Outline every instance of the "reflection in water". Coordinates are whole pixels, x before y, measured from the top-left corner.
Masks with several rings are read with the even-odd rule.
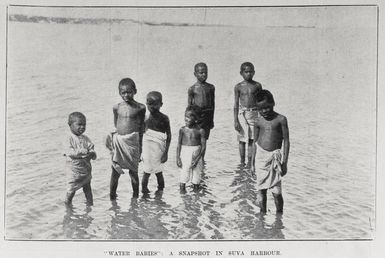
[[[71,205],[65,205],[65,210],[66,208],[65,214],[63,220],[63,233],[66,238],[81,239],[90,239],[96,236],[87,232],[87,230],[92,223],[93,219],[89,214],[92,210],[91,206],[86,206],[85,213],[83,214],[77,214],[76,209]]]
[[[153,200],[148,193],[144,195],[140,199],[132,197],[128,211],[122,211],[116,200],[110,202],[112,205],[110,209],[113,213],[111,216],[111,226],[107,231],[110,238],[115,239],[168,239],[168,230],[166,226],[167,224],[163,221],[163,217],[167,212],[170,207],[163,199],[163,191],[156,191]]]
[[[142,219],[139,215],[138,210],[139,207],[137,198],[131,198],[130,206],[128,211],[122,211],[116,200],[111,201],[112,207],[109,209],[113,211],[113,215],[111,217],[111,228],[107,231],[112,239],[140,239],[140,232],[142,232],[144,228],[144,223]]]
[[[204,171],[203,173],[199,191],[195,191],[192,187],[187,187],[187,193],[181,193],[180,196],[182,202],[175,208],[174,220],[175,222],[170,231],[172,238],[177,239],[222,239],[224,238],[219,228],[225,220],[217,210],[218,207],[210,188],[207,185],[208,178]]]
[[[251,175],[247,168],[239,166],[235,173],[234,179],[231,185],[234,189],[232,192],[234,196],[231,201],[234,206],[236,216],[235,223],[241,234],[241,238],[260,239],[283,239],[284,237],[282,230],[284,228],[282,220],[282,214],[273,215],[269,213],[265,215],[259,213],[259,208],[257,205],[257,190],[255,186],[255,181]],[[276,216],[273,222],[269,224],[269,220],[272,216]]]

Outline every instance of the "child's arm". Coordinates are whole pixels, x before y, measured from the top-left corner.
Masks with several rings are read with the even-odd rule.
[[[118,113],[118,105],[120,104],[117,104],[113,106],[114,123],[115,129],[117,125]]]
[[[144,105],[140,105],[141,109],[138,115],[139,115],[139,136],[140,152],[140,156],[142,152],[143,136],[145,128],[145,122],[144,124],[145,119],[146,107]]]
[[[237,84],[234,88],[234,126],[235,130],[239,132],[241,131],[241,127],[239,123],[238,117],[239,111],[239,95],[238,86]]]
[[[88,150],[83,148],[76,150],[71,144],[65,148],[64,156],[66,156],[72,159],[81,159],[85,157],[88,153]]]
[[[98,157],[97,156],[96,153],[94,149],[94,145],[88,138],[88,155],[87,153],[86,157],[91,159],[94,160]]]
[[[182,167],[182,164],[180,156],[181,151],[181,147],[183,134],[183,129],[182,127],[179,131],[178,144],[177,143],[176,156],[176,162],[178,167]]]
[[[165,163],[168,159],[168,152],[171,140],[171,135],[170,122],[168,118],[168,117],[165,118],[167,119],[166,126],[166,136],[167,134],[166,142],[166,146],[165,151],[162,156],[161,159],[161,163]]]
[[[204,129],[200,129],[201,141],[201,148],[199,153],[196,157],[192,162],[192,168],[195,168],[199,161],[202,156],[203,153],[205,153],[206,146],[206,142],[205,131]]]
[[[282,167],[282,176],[284,176],[287,172],[287,166],[290,148],[289,131],[288,127],[288,123],[286,117],[283,117],[281,123],[283,138],[283,148]]]
[[[255,171],[255,158],[257,150],[256,144],[259,136],[260,129],[258,123],[256,123],[254,127],[254,135],[252,147],[251,165],[251,170],[253,174]]]
[[[190,106],[194,104],[194,94],[191,86],[188,90],[188,106]]]
[[[212,108],[213,108],[212,112],[211,123],[212,123],[210,129],[214,128],[214,121],[215,105],[215,89],[213,85],[212,95],[212,99],[213,101],[212,106],[213,104]]]

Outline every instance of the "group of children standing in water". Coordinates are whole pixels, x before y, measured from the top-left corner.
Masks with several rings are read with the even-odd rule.
[[[281,187],[281,179],[287,172],[288,155],[290,147],[288,126],[286,117],[274,111],[274,98],[269,91],[262,89],[261,84],[253,80],[255,71],[252,63],[246,62],[241,65],[240,73],[244,80],[236,85],[234,89],[234,127],[238,134],[240,159],[242,167],[246,164],[246,144],[247,148],[247,162],[256,180],[258,192],[258,204],[262,213],[266,213],[266,191],[270,188],[274,198],[277,212],[283,212],[283,201]],[[110,200],[116,200],[119,175],[129,172],[133,191],[133,197],[139,197],[139,187],[138,166],[142,159],[143,176],[141,182],[142,193],[149,193],[148,182],[152,173],[156,175],[158,186],[158,191],[163,191],[165,186],[163,174],[163,165],[168,159],[168,153],[171,140],[171,130],[168,116],[159,111],[162,106],[162,94],[157,91],[152,91],[147,94],[146,101],[147,108],[150,114],[146,117],[146,106],[134,100],[137,90],[134,81],[129,78],[124,78],[119,83],[119,93],[123,101],[113,106],[114,122],[116,130],[108,135],[106,141],[106,147],[110,150],[112,159],[112,168],[110,184]],[[207,82],[208,70],[206,63],[197,63],[194,68],[194,74],[197,79],[196,83],[188,89],[188,105],[185,111],[185,126],[179,129],[179,133],[176,154],[176,163],[180,170],[180,193],[186,193],[186,184],[191,182],[194,190],[198,191],[204,164],[207,140],[214,125],[215,97],[215,86]],[[65,154],[67,166],[68,186],[65,203],[71,204],[76,191],[82,187],[85,194],[88,205],[93,205],[93,197],[90,183],[91,179],[91,160],[97,159],[94,146],[88,137],[84,134],[86,127],[86,118],[81,112],[74,112],[69,115],[68,121],[70,132],[66,140]]]

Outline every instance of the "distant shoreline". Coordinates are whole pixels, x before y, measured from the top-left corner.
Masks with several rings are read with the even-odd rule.
[[[180,23],[164,22],[158,23],[156,22],[142,21],[131,19],[119,19],[113,18],[115,19],[99,18],[80,18],[58,17],[35,16],[31,16],[20,14],[14,14],[9,16],[9,21],[16,22],[39,23],[46,23],[69,24],[91,24],[95,25],[104,24],[121,23],[126,22],[144,25],[153,26],[191,27],[228,27],[233,25],[208,24],[188,23]]]

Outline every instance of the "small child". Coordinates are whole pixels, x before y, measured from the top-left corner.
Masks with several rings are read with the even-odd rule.
[[[185,193],[186,189],[185,187],[187,182],[191,181],[193,185],[194,191],[199,191],[199,184],[201,180],[201,174],[203,170],[203,163],[202,159],[206,146],[206,139],[205,130],[199,127],[198,123],[199,113],[199,108],[195,106],[188,106],[185,112],[185,124],[179,131],[179,135],[177,147],[177,155],[176,159],[177,165],[181,169],[180,182],[180,192]]]
[[[235,84],[234,91],[235,100],[234,103],[234,125],[235,129],[238,133],[240,160],[241,165],[244,167],[245,163],[246,143],[248,143],[248,163],[250,164],[251,160],[252,148],[252,144],[254,135],[254,126],[258,113],[256,103],[256,95],[262,88],[261,84],[253,80],[253,77],[255,73],[253,64],[249,62],[246,62],[241,65],[240,69],[240,73],[244,80],[236,85]]]
[[[66,164],[69,171],[67,172],[68,182],[68,187],[65,200],[65,204],[70,205],[75,194],[78,189],[82,188],[87,201],[87,205],[93,205],[93,196],[90,182],[92,177],[91,172],[92,169],[90,159],[96,160],[96,153],[94,150],[94,145],[87,136],[83,134],[86,129],[86,117],[81,112],[74,112],[69,115],[68,122],[71,132],[66,139],[64,155],[67,157]]]
[[[109,135],[110,146],[106,146],[112,151],[112,170],[110,184],[110,199],[115,200],[117,196],[116,192],[120,175],[124,174],[124,170],[129,170],[133,192],[133,197],[138,197],[139,193],[139,187],[138,166],[142,149],[142,140],[144,128],[144,121],[146,109],[144,105],[135,101],[134,96],[137,92],[136,86],[133,80],[129,78],[124,78],[119,83],[118,89],[123,101],[113,106],[114,124],[116,128],[116,132]]]
[[[143,136],[143,152],[142,157],[144,174],[142,180],[142,192],[145,194],[150,192],[148,188],[148,181],[151,174],[156,174],[158,186],[158,191],[162,191],[165,187],[163,173],[162,175],[163,164],[168,160],[168,154],[171,138],[171,132],[169,118],[164,114],[160,112],[160,109],[163,104],[162,101],[162,96],[160,92],[154,91],[147,94],[147,107],[150,113],[149,117],[145,121],[145,132]]]
[[[208,69],[206,63],[197,63],[194,68],[194,74],[198,81],[188,89],[188,106],[194,105],[200,108],[200,116],[198,120],[198,123],[201,128],[205,130],[205,136],[207,141],[210,135],[210,131],[214,126],[215,97],[215,89],[214,85],[206,82],[208,75]],[[204,162],[206,149],[202,152],[202,158]]]
[[[283,201],[281,183],[281,179],[287,172],[287,167],[290,145],[288,123],[286,117],[274,111],[275,102],[272,94],[266,90],[261,90],[257,95],[257,103],[261,117],[258,117],[255,124],[255,133],[253,142],[252,171],[256,173],[258,194],[258,201],[261,213],[266,213],[267,190],[271,189],[275,202],[277,213],[283,213]]]

